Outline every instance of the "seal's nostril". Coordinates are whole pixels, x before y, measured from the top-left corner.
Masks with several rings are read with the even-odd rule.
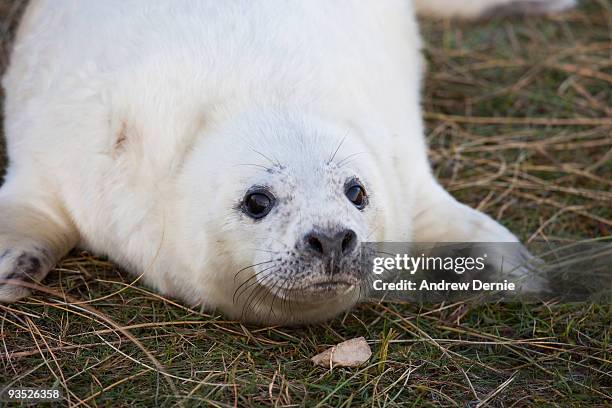
[[[304,241],[306,247],[310,252],[314,253],[318,256],[327,257],[332,257],[339,260],[339,257],[348,255],[353,251],[357,244],[357,235],[353,230],[345,229],[333,235],[326,234],[319,231],[315,231],[311,232],[305,236]]]
[[[323,246],[321,242],[318,238],[313,235],[309,235],[306,240],[310,248],[315,251],[323,255],[324,251],[324,250]]]
[[[356,235],[354,231],[352,230],[347,230],[342,240],[341,249],[342,249],[342,253],[345,254],[349,253],[355,247],[356,243]]]

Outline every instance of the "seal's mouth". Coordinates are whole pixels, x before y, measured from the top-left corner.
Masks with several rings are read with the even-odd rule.
[[[359,284],[357,279],[350,277],[342,278],[330,278],[318,279],[315,281],[306,282],[302,285],[297,286],[285,291],[280,295],[285,298],[289,298],[293,301],[300,302],[320,302],[329,301],[339,297],[342,297],[352,292]]]
[[[330,281],[326,281],[314,283],[307,286],[300,290],[308,292],[341,292],[346,291],[351,289],[355,286],[355,282],[341,281]]]

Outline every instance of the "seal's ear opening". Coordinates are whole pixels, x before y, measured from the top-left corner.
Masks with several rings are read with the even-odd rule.
[[[127,146],[128,140],[128,135],[131,131],[125,121],[122,121],[113,125],[117,128],[110,130],[114,132],[114,136],[111,140],[110,152],[111,156],[115,159],[119,158],[124,152]]]

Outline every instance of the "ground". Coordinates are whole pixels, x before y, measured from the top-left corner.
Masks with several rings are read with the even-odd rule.
[[[476,305],[464,303],[421,306],[413,304],[365,304],[327,324],[302,328],[250,327],[184,307],[149,290],[107,261],[75,250],[44,281],[55,294],[39,293],[14,305],[0,305],[0,383],[40,387],[59,386],[63,391],[65,405],[102,406],[202,405],[225,406],[485,406],[605,406],[611,404],[611,305],[567,304],[504,304]],[[424,108],[433,165],[444,185],[459,199],[490,214],[527,241],[545,238],[578,240],[612,235],[612,3],[608,0],[584,0],[578,9],[559,16],[501,19],[473,23],[425,20],[423,27],[430,70],[425,87]],[[331,345],[356,336],[365,336],[374,351],[369,363],[359,368],[328,370],[313,366],[308,358]],[[3,38],[0,61],[5,66],[11,35],[22,1],[0,0],[0,34]]]

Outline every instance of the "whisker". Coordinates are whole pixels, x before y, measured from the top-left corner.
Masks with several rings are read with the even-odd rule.
[[[347,160],[352,158],[361,154],[365,154],[368,152],[359,152],[348,155],[335,164],[339,167],[343,167]]]
[[[288,279],[284,278],[282,278],[282,283],[274,293],[274,297],[272,300],[271,306],[270,307],[269,316],[273,314],[276,319],[276,315],[273,310],[274,303],[278,296],[278,295],[286,283],[287,283]],[[282,312],[282,308],[281,306],[281,310]]]
[[[253,284],[257,283],[257,279],[256,281],[250,284],[245,288],[243,290],[239,295],[238,291],[249,282],[254,279],[258,277],[263,273],[275,267],[277,265],[273,265],[269,267],[264,269],[263,270],[256,273],[252,276],[239,285],[237,289],[235,290],[233,298],[233,302],[235,303],[245,291],[249,289]],[[268,277],[269,273],[264,275]]]
[[[256,251],[263,252],[275,255],[279,255],[281,253],[278,251],[274,251],[263,249],[255,248],[250,250]]]
[[[284,246],[287,250],[291,251],[292,249],[285,243],[275,238],[273,238],[274,240]]]
[[[258,263],[247,266],[239,270],[234,276],[234,282],[239,274],[244,271],[250,268],[261,265],[266,264],[271,262],[275,262],[276,260],[271,259],[271,260]]]
[[[347,135],[345,135],[341,140],[333,153],[328,161],[328,163],[332,163],[334,159],[341,147],[345,141],[347,137]]]
[[[271,167],[263,166],[265,165],[246,163],[238,163],[240,164],[236,164],[236,166],[251,166],[261,168],[265,170],[266,171],[271,171],[272,169]]]
[[[279,161],[277,160],[272,160],[272,159],[261,152],[251,147],[250,149],[254,152],[258,154],[267,160],[275,166],[281,167],[281,165]]]
[[[244,313],[247,307],[253,311],[254,313],[254,311],[251,307],[252,302],[255,300],[261,291],[267,289],[265,285],[266,281],[273,277],[274,273],[270,273],[260,282],[260,286],[258,287],[250,294],[242,308],[241,317],[244,318]]]
[[[273,305],[275,297],[275,295],[273,294],[273,290],[277,288],[277,282],[274,282],[272,286],[273,287],[266,287],[267,290],[263,292],[263,296],[259,297],[261,298],[253,304],[253,309],[256,309],[260,304],[265,303],[265,301],[268,297],[269,295],[273,295],[272,302],[272,306]]]
[[[293,316],[292,301],[292,297],[288,295],[287,300],[289,302],[287,302],[289,310],[289,314]],[[289,293],[292,292],[297,283],[296,281],[293,281],[288,291]]]

